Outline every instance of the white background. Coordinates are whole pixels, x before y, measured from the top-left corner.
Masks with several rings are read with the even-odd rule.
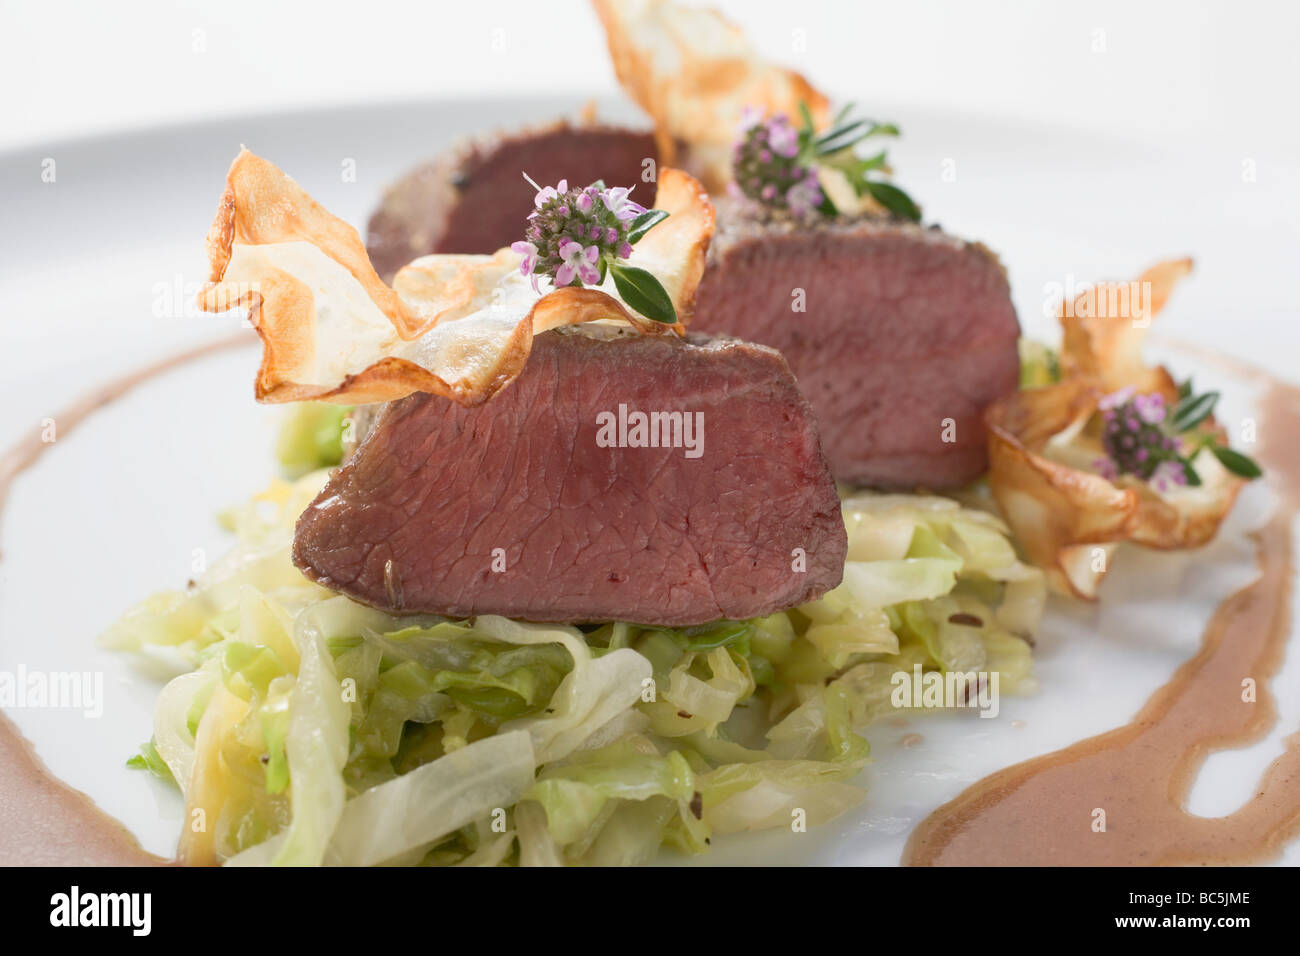
[[[323,0],[307,4],[257,0],[105,2],[94,0],[1,0],[0,5],[0,149],[88,133],[289,108],[334,106],[373,100],[508,93],[613,95],[616,88],[596,19],[584,0],[474,0]],[[808,73],[821,88],[896,107],[927,106],[1128,133],[1191,135],[1233,142],[1246,155],[1277,142],[1300,145],[1295,102],[1299,87],[1300,3],[1252,1],[1164,0],[1062,2],[931,0],[900,2],[721,0],[713,3],[741,22],[764,54]]]

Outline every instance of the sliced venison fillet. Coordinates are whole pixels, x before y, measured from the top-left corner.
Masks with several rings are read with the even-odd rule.
[[[1016,389],[1018,382],[1018,324],[1004,270],[989,249],[930,228],[887,220],[833,221],[810,227],[759,217],[727,199],[717,201],[718,231],[697,297],[692,328],[766,343],[782,352],[815,410],[824,449],[836,480],[885,488],[953,489],[979,477],[987,467],[983,411],[993,400]]]
[[[773,349],[725,338],[634,335],[608,327],[590,326],[542,333],[520,378],[485,404],[469,408],[420,393],[379,408],[363,440],[297,523],[293,560],[311,579],[362,602],[394,612],[429,612],[459,617],[490,613],[531,621],[580,623],[616,620],[671,627],[761,616],[814,599],[841,581],[847,543],[838,498],[821,450],[815,421],[783,358]],[[675,429],[663,419],[638,433],[636,413],[680,413]],[[625,446],[606,447],[617,440],[621,405]]]
[[[559,122],[540,129],[477,141],[417,167],[390,187],[368,225],[367,248],[374,267],[387,282],[400,267],[421,256],[436,253],[489,254],[522,238],[526,218],[533,207],[533,190],[521,176],[525,172],[541,185],[554,185],[563,179],[581,187],[601,179],[611,186],[639,186],[632,196],[649,201],[654,193],[653,181],[642,185],[646,159],[656,160],[657,152],[652,133],[602,125]]]

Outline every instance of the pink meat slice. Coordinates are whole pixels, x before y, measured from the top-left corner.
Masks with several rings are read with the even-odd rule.
[[[815,411],[832,473],[838,481],[897,489],[959,487],[979,477],[988,466],[982,412],[993,400],[1017,388],[1019,327],[1004,269],[986,247],[912,224],[873,220],[833,223],[811,228],[755,221],[724,200],[718,206],[719,231],[698,296],[692,328],[761,342],[782,351]]]
[[[813,414],[779,352],[723,337],[644,337],[587,326],[539,335],[525,370],[515,382],[484,405],[468,408],[421,393],[379,408],[363,440],[298,522],[293,560],[311,579],[364,603],[395,612],[428,612],[460,617],[490,613],[533,621],[578,623],[617,620],[654,625],[679,626],[765,615],[815,598],[841,582],[847,538]],[[599,440],[603,412],[618,418],[620,404],[626,412],[701,413],[704,439],[697,458],[684,447],[603,447]]]

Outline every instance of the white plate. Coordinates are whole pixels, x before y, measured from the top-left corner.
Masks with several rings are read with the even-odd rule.
[[[0,448],[7,446],[87,388],[155,358],[229,333],[236,321],[199,315],[189,303],[206,270],[202,241],[221,191],[224,170],[242,142],[281,165],[330,209],[362,228],[387,181],[464,133],[540,120],[575,109],[572,102],[443,102],[227,121],[0,155],[0,300],[4,305],[0,376]],[[126,607],[155,590],[184,584],[198,548],[212,559],[228,545],[213,514],[263,486],[275,470],[269,447],[277,412],[252,402],[255,347],[202,360],[139,389],[66,438],[16,484],[0,530],[0,670],[103,671],[106,691],[102,718],[55,710],[8,711],[51,770],[124,822],[152,853],[173,852],[182,808],[174,792],[122,763],[149,734],[157,685],[93,644],[96,635]],[[947,230],[985,241],[1003,256],[1026,331],[1051,333],[1043,304],[1057,301],[1062,287],[1102,277],[1129,278],[1158,258],[1193,253],[1199,271],[1177,294],[1159,323],[1161,333],[1240,356],[1286,377],[1300,336],[1297,308],[1283,281],[1300,256],[1294,216],[1300,183],[1285,174],[1285,157],[1254,156],[1255,181],[1243,180],[1241,158],[1228,149],[1107,141],[1074,132],[915,112],[898,116],[907,135],[892,151],[900,179]],[[871,795],[858,811],[806,834],[770,833],[722,840],[706,863],[896,863],[911,826],[973,781],[1004,767],[1124,723],[1197,647],[1200,631],[1217,601],[1252,577],[1253,553],[1245,534],[1265,513],[1267,493],[1252,486],[1217,542],[1191,556],[1123,551],[1097,608],[1053,602],[1037,652],[1038,696],[1005,700],[996,720],[961,712],[878,724],[868,730],[876,759],[863,775]],[[1255,780],[1300,721],[1300,695],[1281,696],[1279,728],[1258,746],[1212,757],[1193,794],[1192,810],[1209,815],[1227,813],[1248,798]],[[1249,414],[1250,388],[1171,351],[1175,367],[1222,386],[1227,419]],[[1300,687],[1300,655],[1292,652],[1273,686]],[[1283,859],[1300,863],[1300,843],[1292,843]]]

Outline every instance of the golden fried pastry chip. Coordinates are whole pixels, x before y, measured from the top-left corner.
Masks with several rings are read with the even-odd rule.
[[[661,161],[670,164],[684,161],[676,155],[681,146],[689,147],[689,165],[711,191],[719,191],[730,180],[731,152],[745,108],[752,108],[768,115],[782,112],[797,122],[800,102],[808,107],[819,129],[829,121],[829,101],[801,75],[762,60],[738,28],[714,10],[681,5],[670,0],[592,0],[604,27],[614,69],[623,88],[653,118]]]
[[[657,207],[671,214],[636,245],[628,262],[657,274],[674,303],[679,323],[670,326],[645,319],[622,303],[609,277],[601,287],[567,287],[542,293],[520,271],[520,256],[504,248],[493,255],[437,255],[420,258],[399,272],[391,289],[378,278],[356,230],[326,211],[275,165],[243,149],[233,163],[208,241],[210,280],[199,293],[200,308],[215,312],[244,307],[263,342],[263,357],[254,388],[257,399],[266,403],[317,400],[354,404],[394,400],[416,391],[432,392],[467,406],[485,401],[520,374],[528,358],[533,335],[553,328],[602,320],[625,322],[647,334],[681,333],[689,315],[713,231],[713,209],[699,182],[673,168],[661,170]]]
[[[1157,549],[1195,548],[1211,540],[1245,482],[1225,469],[1210,451],[1203,449],[1191,460],[1202,484],[1170,486],[1162,490],[1133,476],[1103,477],[1096,464],[1105,457],[1096,416],[1103,397],[1126,388],[1144,394],[1159,393],[1171,407],[1178,399],[1178,389],[1167,368],[1144,364],[1139,350],[1151,320],[1166,302],[1177,279],[1191,271],[1190,259],[1160,263],[1132,283],[1103,283],[1063,305],[1059,315],[1064,330],[1061,383],[1021,390],[996,401],[985,413],[990,449],[989,484],[998,505],[1029,560],[1045,569],[1054,589],[1093,600],[1117,544],[1126,541]],[[1223,432],[1210,419],[1204,427],[1221,438]]]

